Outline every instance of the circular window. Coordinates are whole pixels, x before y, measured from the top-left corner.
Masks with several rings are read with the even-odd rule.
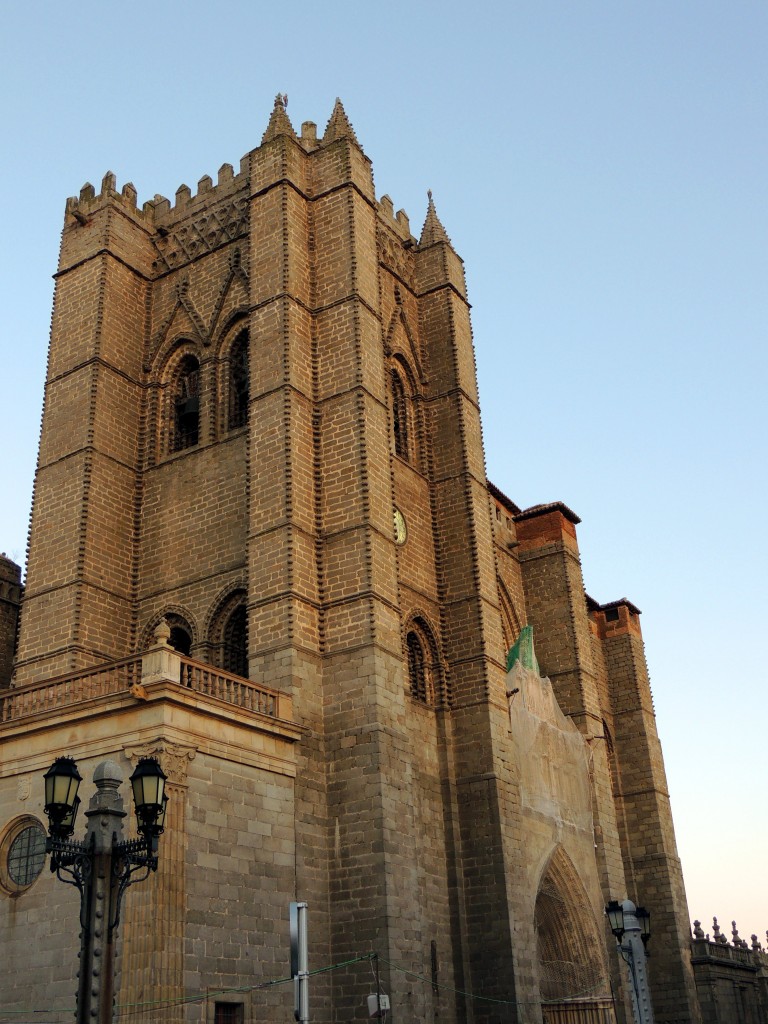
[[[7,827],[0,843],[0,882],[7,893],[17,895],[29,888],[42,872],[45,862],[46,831],[38,820],[30,816],[25,816],[14,820]]]

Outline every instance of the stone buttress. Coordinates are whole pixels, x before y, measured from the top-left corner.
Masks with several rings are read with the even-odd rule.
[[[431,201],[419,239],[388,197],[375,198],[371,166],[338,100],[321,138],[310,121],[297,134],[278,96],[260,146],[211,178],[138,206],[133,185],[117,191],[113,174],[68,202],[59,263],[24,600],[13,684],[22,696],[46,685],[80,709],[27,723],[34,754],[25,753],[23,713],[6,729],[21,774],[47,758],[46,735],[86,759],[108,754],[127,766],[143,753],[158,752],[173,769],[174,805],[159,883],[127,896],[121,997],[148,1024],[154,999],[174,1004],[168,1020],[191,1021],[198,1008],[178,1008],[197,991],[239,990],[286,974],[288,902],[308,901],[312,968],[343,964],[312,981],[312,1018],[327,1023],[360,1018],[373,985],[369,965],[355,960],[375,952],[394,1020],[542,1022],[540,921],[552,928],[556,916],[539,891],[581,889],[592,918],[582,952],[601,939],[601,899],[636,895],[650,907],[668,945],[652,966],[663,1022],[685,1017],[691,981],[683,956],[684,899],[639,633],[623,605],[617,624],[584,598],[573,513],[560,504],[521,511],[486,480],[465,272]],[[560,827],[521,804],[522,766],[511,726],[505,657],[524,624],[533,625],[543,673],[550,676],[559,708],[548,728],[588,754],[594,834]],[[255,1019],[284,1019],[290,993],[250,991],[244,1004]],[[91,711],[83,678],[104,662],[125,687],[105,683]],[[161,902],[156,933],[147,930],[154,899]],[[154,659],[172,667],[155,678],[146,666]],[[15,806],[9,783],[0,799]],[[648,832],[642,855],[632,845]]]

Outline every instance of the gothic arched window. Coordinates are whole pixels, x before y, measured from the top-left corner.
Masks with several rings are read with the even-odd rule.
[[[423,617],[416,617],[408,625],[405,638],[405,648],[408,676],[408,690],[412,698],[426,704],[440,704],[446,699],[437,646],[432,630]]]
[[[176,375],[173,390],[171,451],[179,451],[197,445],[199,441],[200,409],[199,384],[200,371],[198,362],[192,355],[187,355],[182,360]]]
[[[247,612],[244,604],[240,604],[234,609],[226,623],[223,635],[222,668],[228,672],[246,678],[248,674],[247,627]]]
[[[248,679],[248,626],[246,602],[247,596],[245,588],[239,587],[221,595],[213,608],[206,634],[207,660],[225,671]]]
[[[394,445],[396,455],[406,460],[409,460],[409,436],[408,407],[405,387],[400,374],[396,369],[391,369],[391,389]]]
[[[410,693],[413,698],[426,703],[427,699],[427,674],[425,654],[421,639],[415,631],[407,633],[406,642]]]
[[[230,430],[244,426],[248,422],[249,378],[248,349],[249,335],[247,329],[240,332],[230,350],[229,365],[229,397],[228,426]]]
[[[179,653],[185,656],[189,656],[191,651],[191,636],[182,626],[174,625],[170,629],[169,645]]]
[[[167,614],[166,620],[170,628],[170,636],[168,642],[170,646],[180,654],[190,657],[192,644],[192,631],[187,623],[181,616],[174,614]]]

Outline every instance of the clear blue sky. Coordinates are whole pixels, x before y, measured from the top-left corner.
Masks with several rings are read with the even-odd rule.
[[[215,173],[259,143],[277,91],[287,92],[292,122],[314,120],[322,131],[338,94],[374,167],[377,190],[405,209],[418,236],[431,187],[442,220],[466,266],[471,301],[489,477],[521,506],[560,498],[581,516],[580,538],[586,588],[600,602],[627,596],[640,607],[692,918],[737,920],[743,938],[768,929],[766,883],[766,543],[759,523],[766,506],[766,428],[768,4],[691,0],[474,2],[206,3],[137,2],[127,6],[41,2],[4,5],[0,63],[4,104],[2,179],[6,232],[1,250],[4,437],[0,548],[23,561],[41,402],[55,265],[65,199],[109,170],[137,185],[140,202]]]

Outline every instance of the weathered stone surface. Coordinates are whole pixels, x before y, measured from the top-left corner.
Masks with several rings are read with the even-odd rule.
[[[560,503],[522,512],[486,479],[464,268],[431,202],[419,242],[387,196],[375,202],[370,165],[339,103],[321,140],[309,122],[297,136],[279,96],[261,145],[217,177],[138,207],[132,186],[117,193],[113,175],[68,203],[57,281],[27,580],[13,681],[1,717],[0,830],[25,814],[42,819],[40,775],[55,754],[70,753],[86,766],[109,755],[128,771],[141,752],[157,752],[169,769],[171,801],[158,874],[129,890],[120,935],[119,1002],[136,1022],[213,1020],[217,1000],[242,1002],[246,1020],[285,1020],[292,1010],[291,986],[259,987],[288,974],[288,902],[309,902],[311,967],[344,965],[312,980],[312,1017],[319,1022],[363,1019],[373,982],[366,956],[375,951],[394,1020],[541,1022],[541,998],[583,998],[583,1012],[611,1013],[609,974],[624,993],[612,939],[601,921],[603,901],[627,896],[645,903],[661,924],[651,968],[660,1022],[698,1019],[686,945],[687,913],[636,614],[628,603],[587,609],[573,513]],[[45,874],[22,892],[0,897],[2,1006],[31,1012],[41,991],[48,1007],[71,1007],[75,973],[73,894]],[[529,622],[554,696],[539,700],[505,673],[506,652]],[[568,922],[565,939],[555,936],[558,907]],[[34,992],[18,966],[28,956]]]

